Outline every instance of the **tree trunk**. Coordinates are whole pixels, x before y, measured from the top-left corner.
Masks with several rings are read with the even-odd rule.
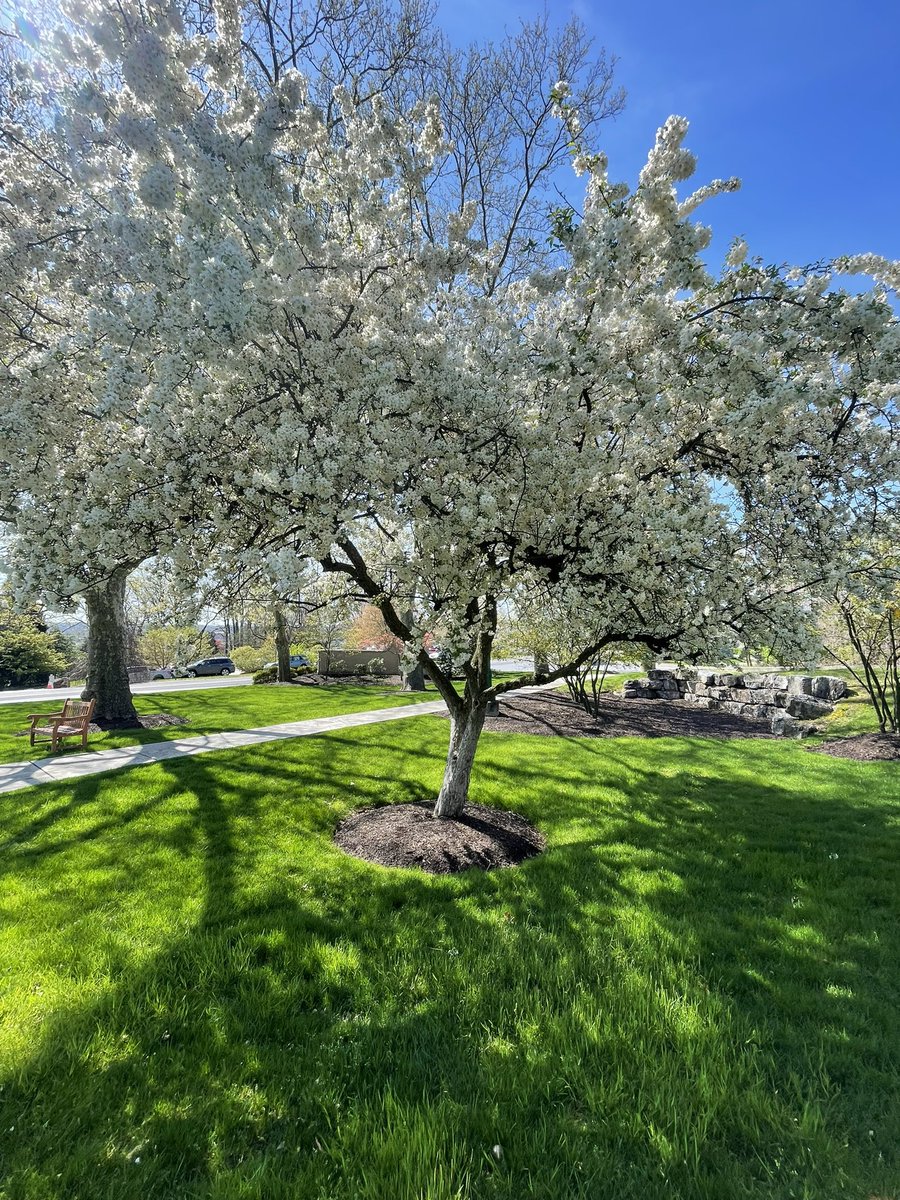
[[[139,724],[130,689],[126,653],[126,626],[124,605],[127,571],[123,569],[114,572],[109,579],[85,592],[88,622],[87,681],[81,697],[86,700],[95,699],[93,720],[106,727],[133,727]]]
[[[290,643],[287,625],[283,610],[280,606],[276,605],[274,612],[275,628],[275,640],[277,664],[277,681],[282,682],[290,682],[292,677],[290,662]]]
[[[536,676],[545,675],[549,673],[550,668],[546,652],[539,650],[534,650],[534,672]]]
[[[436,818],[452,819],[460,816],[467,800],[471,772],[479,739],[485,719],[485,708],[483,704],[477,704],[451,714],[451,733],[446,766],[443,781],[433,814]]]
[[[402,673],[402,690],[409,692],[424,692],[426,688],[424,666],[417,662],[413,669]],[[403,614],[402,620],[407,627],[412,627],[414,620],[414,611],[409,607]]]
[[[426,691],[426,687],[424,669],[421,664],[417,664],[412,670],[403,673],[403,691],[420,692]]]

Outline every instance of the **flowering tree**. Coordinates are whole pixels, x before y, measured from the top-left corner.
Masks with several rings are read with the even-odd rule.
[[[34,154],[15,157],[6,209],[28,228],[26,277],[50,298],[42,344],[5,367],[22,443],[49,389],[65,389],[74,370],[84,404],[122,433],[77,521],[102,561],[127,529],[145,533],[187,566],[196,537],[214,536],[245,569],[267,569],[288,594],[310,557],[368,599],[441,692],[451,713],[450,748],[435,815],[457,816],[463,807],[487,703],[510,688],[564,675],[612,643],[627,641],[678,654],[714,653],[738,637],[799,651],[805,626],[796,601],[811,589],[832,589],[842,574],[845,530],[896,481],[900,334],[883,285],[897,286],[898,268],[873,257],[795,271],[766,268],[737,244],[717,275],[701,259],[710,235],[692,215],[703,201],[736,185],[722,182],[679,197],[694,168],[681,118],[665,123],[635,189],[609,181],[604,156],[590,153],[565,83],[547,89],[586,183],[582,219],[563,209],[547,223],[554,253],[541,272],[503,269],[510,238],[476,226],[477,206],[443,207],[440,220],[429,219],[434,173],[447,154],[435,104],[397,113],[382,97],[360,105],[350,89],[337,89],[329,113],[312,101],[305,79],[287,70],[263,94],[246,77],[237,9],[220,6],[214,38],[185,38],[176,11],[160,5],[147,25],[126,3],[90,14],[90,23],[57,42],[71,83],[54,94],[58,112],[45,131],[72,184],[42,179]],[[550,674],[491,684],[490,659],[502,599],[522,586],[581,617],[593,640]],[[466,679],[462,696],[424,649],[425,636],[438,625]],[[868,271],[883,282],[862,296],[834,289],[835,269]],[[56,305],[77,310],[78,326],[52,333]]]
[[[552,69],[579,81],[578,97],[590,125],[619,110],[623,97],[612,89],[612,68],[574,19],[558,33],[540,20],[500,43],[452,53],[422,0],[321,0],[303,8],[293,0],[244,0],[237,6],[131,4],[116,17],[99,5],[77,7],[51,37],[45,10],[32,13],[25,62],[15,57],[8,37],[0,46],[0,95],[5,179],[16,180],[0,218],[4,239],[0,280],[5,342],[0,363],[13,369],[5,383],[18,399],[1,424],[0,506],[16,523],[21,550],[14,566],[23,595],[41,594],[59,604],[83,595],[91,629],[87,695],[96,698],[98,718],[118,724],[136,721],[128,683],[122,600],[129,572],[166,545],[166,483],[145,440],[147,428],[138,409],[108,404],[109,389],[141,381],[143,343],[162,297],[196,268],[189,258],[168,274],[166,235],[152,237],[143,204],[158,218],[173,181],[170,156],[150,161],[163,142],[154,126],[162,110],[145,87],[169,48],[178,56],[175,72],[158,70],[163,87],[180,87],[178,72],[189,72],[199,145],[209,131],[207,119],[229,96],[232,124],[243,107],[274,114],[298,94],[298,66],[308,74],[301,90],[316,113],[319,140],[344,141],[344,111],[402,101],[413,92],[435,90],[455,136],[433,168],[429,197],[420,193],[422,219],[446,232],[447,212],[471,203],[486,234],[506,241],[496,267],[508,273],[541,256],[531,233],[535,211],[567,146],[565,131],[551,119],[546,77]],[[119,553],[106,541],[100,553],[93,534],[99,511],[119,514]],[[205,412],[195,426],[195,436],[214,444],[217,423]],[[245,176],[260,198],[268,168],[258,159]],[[194,281],[209,299],[217,287],[213,272]],[[216,166],[210,159],[195,182],[201,192]],[[176,377],[194,352],[168,358]],[[124,341],[109,335],[129,308]],[[517,107],[534,114],[528,129],[514,115]],[[295,152],[301,162],[308,148],[295,130]],[[71,110],[54,125],[60,95]],[[194,511],[180,532],[199,533]],[[100,317],[99,294],[115,310]],[[218,340],[215,318],[208,346]]]
[[[897,538],[897,519],[887,518],[869,527],[864,536],[858,533],[852,544],[852,569],[829,600],[818,607],[818,631],[829,653],[847,669],[869,698],[882,733],[900,734],[900,543]]]

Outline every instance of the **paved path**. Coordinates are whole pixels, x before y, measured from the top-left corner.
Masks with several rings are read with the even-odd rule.
[[[130,689],[133,694],[146,694],[214,689],[248,685],[252,683],[253,677],[251,673],[243,673],[223,677],[215,676],[156,681],[151,681],[141,684],[132,684]],[[76,687],[57,688],[53,689],[41,688],[6,690],[0,691],[0,705],[27,703],[38,703],[79,697],[83,688],[83,684]]]
[[[133,765],[143,765],[173,758],[260,744],[393,720],[446,712],[445,703],[441,700],[298,721],[257,728],[197,736],[87,753],[57,755],[31,761],[0,765],[0,794],[45,783],[79,779],[89,775]]]
[[[250,685],[253,681],[253,674],[248,671],[228,676],[212,676],[152,681],[131,685],[131,692],[137,695],[215,689]],[[0,689],[0,705],[27,703],[36,703],[80,697],[83,685],[75,687],[12,689]],[[492,668],[496,671],[516,671],[524,674],[533,670],[533,661],[529,659],[506,659],[492,661]]]
[[[169,759],[305,736],[412,717],[446,713],[445,701],[437,700],[353,713],[309,719],[256,728],[182,738],[87,753],[57,755],[34,760],[0,765],[0,794],[46,783],[71,780],[132,765],[145,765]],[[519,695],[560,688],[560,680],[549,683],[520,689]]]

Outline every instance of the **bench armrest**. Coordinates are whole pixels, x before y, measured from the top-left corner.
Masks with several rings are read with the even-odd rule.
[[[55,712],[36,714],[26,714],[31,721],[40,720],[50,721],[56,719],[62,719],[64,715],[64,711],[53,711]]]

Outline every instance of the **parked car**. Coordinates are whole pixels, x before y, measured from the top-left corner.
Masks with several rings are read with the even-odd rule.
[[[236,667],[233,661],[227,657],[212,657],[194,661],[186,665],[181,671],[188,677],[211,675],[228,675],[236,672]]]
[[[311,662],[306,656],[298,654],[290,655],[290,667],[295,670],[298,669],[311,667]],[[264,669],[269,669],[277,666],[277,662],[273,661],[264,664]]]
[[[150,678],[154,681],[177,678],[175,667],[163,667],[155,670]]]

